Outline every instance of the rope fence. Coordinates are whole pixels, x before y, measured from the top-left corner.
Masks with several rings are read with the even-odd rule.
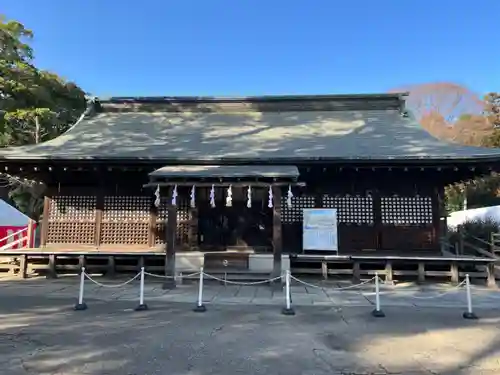
[[[198,296],[195,307],[192,311],[199,312],[204,312],[207,310],[203,300],[204,280],[209,279],[221,282],[225,284],[245,286],[255,286],[265,284],[272,284],[279,281],[284,284],[284,306],[281,312],[285,315],[296,315],[292,304],[292,299],[291,290],[292,282],[307,287],[321,290],[324,292],[342,292],[348,290],[359,289],[370,285],[374,285],[375,297],[375,308],[372,312],[372,316],[379,318],[385,317],[385,313],[381,310],[381,301],[380,282],[382,282],[377,272],[372,278],[356,284],[343,287],[327,287],[310,283],[300,279],[292,275],[289,270],[285,271],[282,275],[268,279],[249,282],[241,282],[223,279],[205,272],[202,266],[200,271],[185,275],[181,274],[176,276],[162,275],[146,272],[144,268],[131,278],[119,284],[113,283],[108,284],[102,283],[96,280],[85,271],[85,267],[82,267],[80,275],[80,283],[78,301],[73,308],[77,311],[86,310],[87,306],[84,300],[85,279],[102,288],[121,288],[139,279],[139,304],[135,310],[138,311],[148,310],[148,306],[144,301],[145,276],[162,279],[168,279],[181,280],[184,278],[192,278],[198,275]],[[417,296],[415,295],[405,296],[413,299],[426,300],[436,299],[455,292],[460,291],[465,289],[467,309],[462,315],[464,319],[477,319],[472,306],[472,289],[468,273],[462,282],[450,289],[443,292],[428,296]],[[394,294],[400,294],[400,291],[385,291],[383,295]]]

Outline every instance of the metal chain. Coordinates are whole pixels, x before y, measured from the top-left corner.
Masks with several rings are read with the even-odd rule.
[[[465,280],[461,282],[461,283],[447,291],[430,296],[407,296],[414,299],[418,299],[425,300],[430,299],[439,298],[443,296],[452,292],[454,292],[462,287],[466,282]],[[397,291],[393,291],[394,294],[396,294],[399,292]]]
[[[238,285],[247,286],[262,284],[272,282],[282,278],[282,276],[279,276],[274,278],[253,282],[238,282],[227,280],[221,279],[215,276],[203,272],[203,275],[211,279],[234,285]]]
[[[152,277],[168,279],[179,279],[186,278],[198,275],[201,273],[199,271],[194,273],[186,275],[171,276],[165,275],[160,275],[147,272],[144,272],[144,274]]]
[[[109,285],[103,284],[95,280],[89,275],[85,272],[84,274],[87,279],[99,286],[106,288],[117,288],[122,287],[130,283],[138,278],[141,274],[140,272],[132,278],[128,280],[123,283],[119,284],[113,284]]]
[[[374,277],[358,284],[352,285],[346,287],[342,287],[334,288],[336,287],[329,288],[323,287],[325,286],[320,286],[308,283],[299,279],[292,275],[290,275],[290,278],[298,282],[299,283],[309,287],[315,288],[323,290],[327,289],[336,290],[345,290],[357,288],[362,285],[363,285],[367,284],[371,282],[376,278]]]

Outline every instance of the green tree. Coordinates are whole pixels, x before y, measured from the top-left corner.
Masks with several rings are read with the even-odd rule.
[[[500,93],[495,93],[491,92],[485,96],[485,113],[491,125],[495,128],[500,127]]]
[[[84,110],[86,104],[84,91],[75,84],[67,81],[53,73],[36,68],[33,63],[34,53],[29,43],[34,36],[33,32],[17,21],[8,20],[0,14],[0,147],[24,145],[41,142],[57,137],[75,123]],[[43,195],[43,188],[38,184],[29,184],[21,183],[15,179],[4,175],[2,186],[10,188],[9,195],[19,208],[33,218],[38,218],[40,211],[40,199]]]
[[[492,129],[491,133],[484,137],[482,144],[487,147],[500,147],[500,93],[490,93],[485,96],[485,115]]]
[[[44,141],[58,136],[77,120],[85,108],[85,93],[76,84],[66,81],[53,73],[37,69],[33,64],[33,51],[28,43],[33,37],[33,32],[17,21],[7,21],[4,16],[0,18],[0,146],[21,145]]]

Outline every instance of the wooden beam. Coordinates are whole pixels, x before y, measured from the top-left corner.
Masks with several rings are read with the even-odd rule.
[[[273,232],[272,236],[273,248],[273,271],[271,277],[277,277],[281,275],[282,269],[282,234],[281,211],[281,199],[282,193],[280,187],[273,187]]]
[[[192,187],[193,185],[196,187],[210,187],[213,185],[216,187],[229,187],[230,185],[234,188],[252,186],[252,188],[257,187],[269,188],[269,186],[296,186],[305,187],[307,183],[303,182],[268,182],[270,183],[262,182],[212,182],[175,182],[151,182],[143,185],[144,188],[156,188],[157,186],[164,187],[171,187],[177,185],[178,187],[187,186]]]

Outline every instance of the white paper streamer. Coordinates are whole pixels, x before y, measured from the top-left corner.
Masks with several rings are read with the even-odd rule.
[[[273,195],[272,188],[270,185],[269,190],[269,192],[268,207],[271,208],[273,207]]]
[[[293,195],[291,187],[291,185],[290,184],[288,189],[287,196],[287,205],[290,209],[292,206],[292,201]]]
[[[154,194],[156,198],[155,199],[154,203],[155,207],[159,207],[161,203],[160,194],[160,187],[158,184]]]
[[[177,185],[174,185],[173,191],[172,194],[172,198],[171,202],[173,206],[176,206],[177,198],[178,194],[177,189]]]
[[[251,186],[248,186],[247,195],[247,208],[251,208],[252,206],[252,190]]]
[[[191,208],[195,208],[196,204],[196,200],[195,196],[196,192],[195,185],[193,185],[191,190],[190,197],[190,204]]]
[[[228,189],[227,189],[226,206],[227,207],[231,207],[232,205],[232,185],[229,185]]]
[[[212,185],[210,193],[210,204],[212,208],[215,208],[215,192],[214,185]]]

